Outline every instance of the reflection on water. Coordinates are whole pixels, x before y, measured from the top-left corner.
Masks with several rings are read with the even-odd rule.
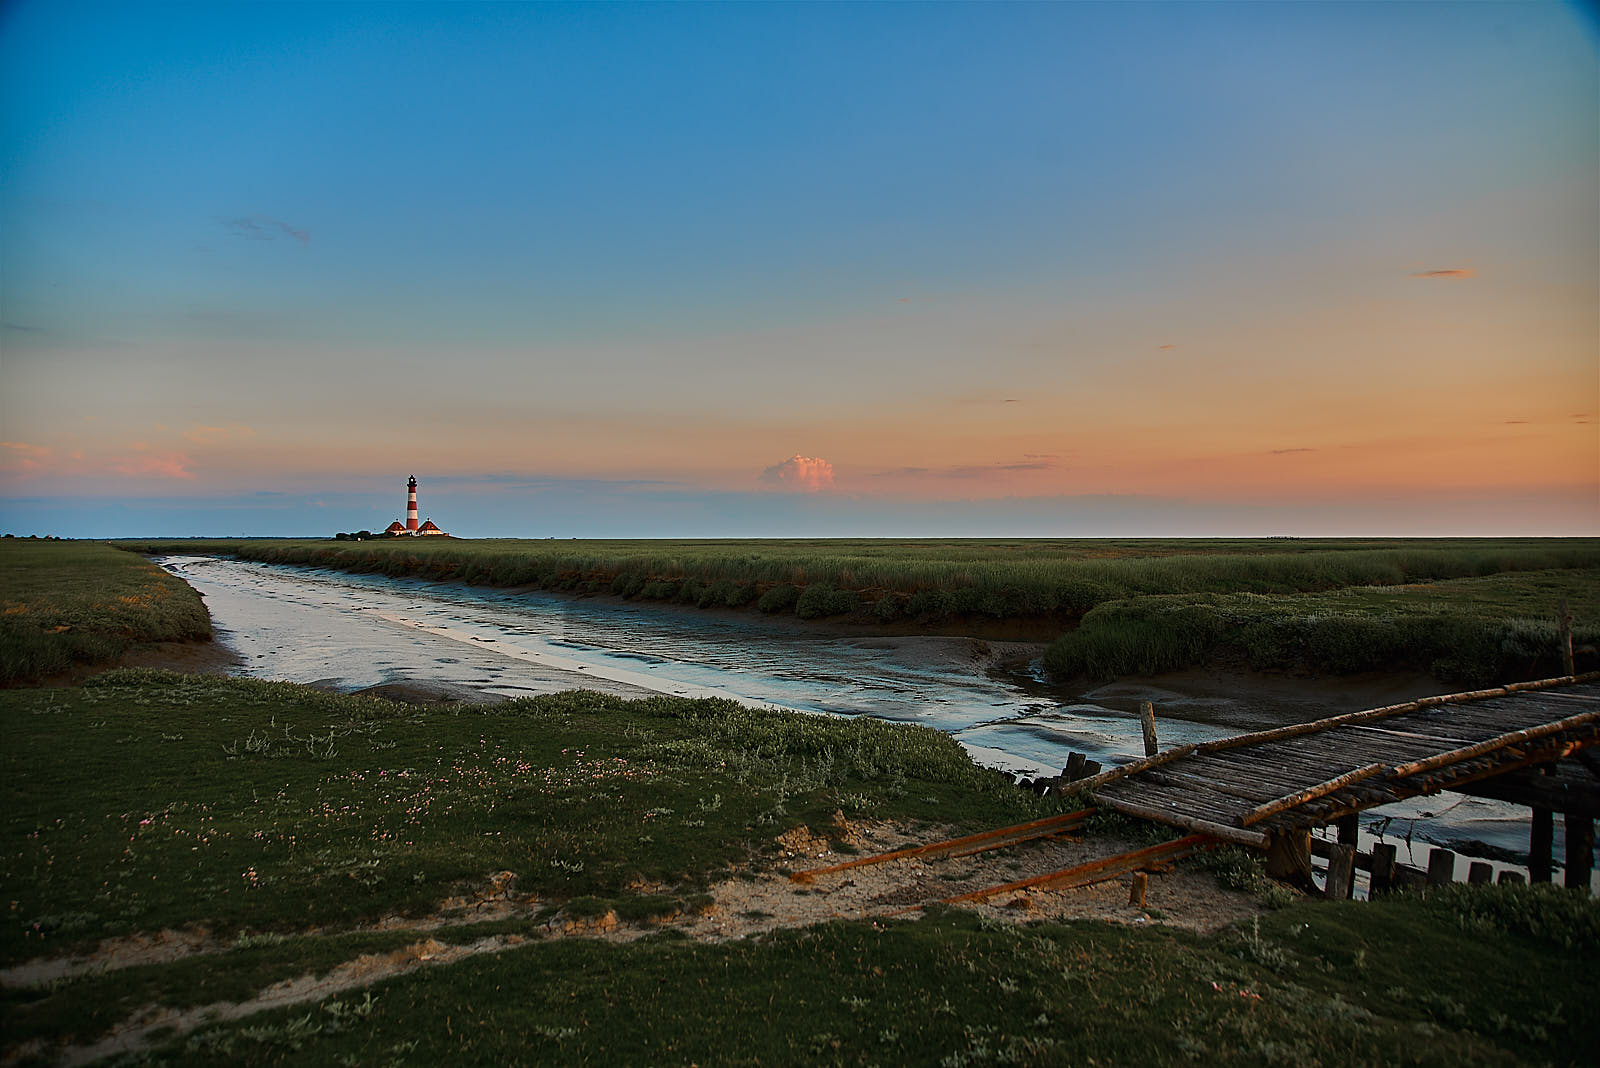
[[[293,568],[200,557],[170,557],[161,562],[204,594],[219,638],[245,658],[241,674],[356,690],[380,684],[420,680],[458,684],[509,697],[583,686],[627,694],[645,690],[689,696],[718,696],[770,707],[923,724],[952,734],[982,764],[1030,774],[1056,774],[1074,750],[1110,766],[1143,755],[1137,709],[1141,700],[1157,701],[1162,747],[1197,742],[1353,709],[1314,702],[1188,694],[1128,682],[1071,695],[1048,686],[1034,665],[1026,671],[991,671],[978,643],[963,638],[842,636],[805,629],[750,613],[722,613]],[[1448,795],[1385,808],[1387,840],[1411,836],[1425,865],[1423,841],[1481,840],[1504,850],[1526,851],[1526,811],[1507,804]]]

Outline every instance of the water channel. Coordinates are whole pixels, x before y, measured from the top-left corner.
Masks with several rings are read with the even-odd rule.
[[[1336,685],[1184,675],[1115,683],[1076,692],[1048,686],[1037,667],[1044,648],[949,637],[865,635],[843,626],[806,626],[749,612],[721,612],[278,566],[198,556],[170,556],[159,562],[203,594],[219,641],[241,657],[237,675],[314,684],[344,692],[422,684],[463,696],[513,697],[585,687],[633,697],[656,693],[727,698],[766,707],[921,724],[948,732],[981,764],[1023,774],[1057,774],[1073,750],[1111,766],[1143,755],[1138,709],[1144,699],[1156,702],[1161,746],[1201,741],[1391,703],[1447,689],[1422,678],[1343,681]],[[1426,866],[1428,844],[1445,844],[1504,866],[1527,849],[1527,811],[1516,806],[1447,793],[1392,806],[1363,816],[1364,840],[1376,834],[1398,844],[1401,861]]]

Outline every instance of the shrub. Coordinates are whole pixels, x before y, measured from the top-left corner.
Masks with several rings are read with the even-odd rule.
[[[820,618],[850,613],[859,609],[859,600],[854,592],[838,589],[826,584],[812,584],[799,596],[795,604],[795,616],[804,619]]]
[[[799,589],[791,584],[785,583],[774,586],[761,595],[757,603],[758,609],[764,613],[773,614],[787,611],[795,605],[801,595]]]
[[[899,618],[904,612],[907,599],[903,595],[889,593],[882,596],[873,604],[873,614],[880,621],[889,622]]]

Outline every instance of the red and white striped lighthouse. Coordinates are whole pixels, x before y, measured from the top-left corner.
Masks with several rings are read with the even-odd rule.
[[[415,532],[419,529],[417,497],[417,481],[413,474],[408,481],[408,500],[406,516],[406,531]]]

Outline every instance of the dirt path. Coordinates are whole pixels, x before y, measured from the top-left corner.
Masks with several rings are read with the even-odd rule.
[[[206,1026],[278,1008],[318,1002],[420,969],[448,965],[470,957],[505,951],[536,939],[582,937],[625,943],[670,926],[698,941],[720,942],[841,919],[914,918],[916,906],[1129,851],[1144,844],[1113,838],[1052,837],[968,857],[937,856],[905,858],[820,876],[802,885],[787,874],[948,838],[935,828],[915,832],[891,823],[846,820],[837,814],[833,825],[817,831],[798,826],[777,838],[783,853],[772,870],[747,870],[710,888],[712,904],[640,924],[621,923],[614,912],[577,916],[558,911],[523,934],[499,934],[464,943],[440,941],[432,935],[443,927],[469,931],[474,923],[540,916],[548,903],[518,891],[515,872],[497,872],[471,894],[445,900],[428,917],[391,917],[355,931],[411,931],[418,940],[392,952],[361,955],[325,971],[275,982],[243,1002],[221,1002],[179,1009],[148,1004],[93,1041],[50,1046],[37,1042],[4,1048],[0,1064],[42,1058],[71,1066],[122,1053],[134,1053]],[[1211,875],[1191,863],[1151,874],[1145,909],[1128,905],[1128,877],[1073,890],[1002,894],[970,908],[1002,921],[1088,919],[1136,925],[1159,923],[1205,932],[1254,915],[1259,907],[1249,895],[1222,890]],[[30,961],[0,972],[0,987],[25,988],[131,967],[226,953],[234,944],[199,928],[108,940],[90,955]],[[834,841],[845,842],[854,854],[833,852]]]

